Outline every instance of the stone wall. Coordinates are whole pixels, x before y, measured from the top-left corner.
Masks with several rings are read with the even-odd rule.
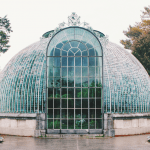
[[[113,117],[113,127],[115,131],[115,136],[124,135],[133,135],[145,133],[150,133],[150,114],[148,113],[143,113],[139,114],[137,113],[135,114],[113,114],[112,119]]]
[[[21,136],[41,136],[45,130],[45,114],[39,114],[33,113],[35,114],[30,114],[10,113],[0,113],[0,134],[18,135]]]

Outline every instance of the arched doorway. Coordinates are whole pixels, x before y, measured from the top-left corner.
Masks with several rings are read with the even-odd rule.
[[[70,27],[64,29],[56,34],[49,43],[47,50],[47,133],[102,133],[103,123],[103,113],[102,108],[103,102],[102,97],[102,78],[103,80],[102,72],[103,68],[102,59],[102,49],[100,43],[94,34],[87,30],[83,28],[77,27]]]

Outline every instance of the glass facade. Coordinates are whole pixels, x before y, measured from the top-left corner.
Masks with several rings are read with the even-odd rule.
[[[47,54],[47,120],[47,128],[50,129],[102,129],[102,67],[102,51],[101,46],[97,38],[93,34],[86,30],[82,28],[75,27],[71,27],[61,31],[53,37],[49,44]]]

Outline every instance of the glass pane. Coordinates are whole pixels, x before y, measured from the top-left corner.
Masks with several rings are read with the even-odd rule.
[[[48,77],[53,76],[53,68],[50,68],[49,66],[48,71]]]
[[[69,50],[68,55],[69,56],[74,56],[74,53],[73,52]]]
[[[101,88],[96,88],[96,97],[101,97]]]
[[[101,108],[101,99],[96,99],[96,108]]]
[[[63,45],[64,44],[60,43],[56,45],[56,47],[61,49]]]
[[[88,118],[88,109],[82,109],[82,118]]]
[[[54,74],[55,78],[56,76],[60,76],[60,68],[54,68]]]
[[[81,66],[81,57],[75,57],[75,66]]]
[[[82,108],[88,108],[88,99],[82,99]]]
[[[68,120],[68,129],[74,129],[74,120]]]
[[[89,67],[89,76],[93,76],[91,77],[95,76],[95,67]]]
[[[74,66],[74,57],[68,57],[68,66]]]
[[[95,108],[95,99],[91,99],[89,100],[90,102],[90,108]]]
[[[88,120],[86,119],[82,119],[82,129],[88,129]]]
[[[60,78],[54,78],[54,87],[60,87]]]
[[[68,109],[68,118],[74,118],[74,109]]]
[[[69,88],[68,91],[68,98],[74,98],[74,88]]]
[[[62,129],[67,129],[67,120],[62,120]]]
[[[62,108],[67,108],[67,99],[62,99]]]
[[[66,51],[62,51],[62,56],[67,56],[67,52]]]
[[[54,129],[60,129],[60,119],[54,119]]]
[[[62,66],[67,66],[67,57],[62,57]]]
[[[54,109],[54,118],[60,118],[60,109]]]
[[[81,67],[75,67],[75,76],[81,76]]]
[[[53,99],[48,99],[48,108],[53,108]]]
[[[68,67],[68,75],[69,77],[73,77],[74,75],[74,67]]]
[[[48,119],[48,129],[53,129],[53,119]]]
[[[82,54],[82,56],[88,56],[88,52],[87,51],[83,51]]]
[[[60,49],[55,48],[54,56],[60,56]]]
[[[62,87],[67,87],[67,78],[62,78]]]
[[[81,109],[75,109],[75,118],[81,118]]]
[[[88,76],[88,67],[82,67],[82,76]]]
[[[53,87],[53,78],[48,78],[48,87]]]
[[[100,119],[96,119],[96,129],[101,129],[102,127],[102,120]]]
[[[101,72],[102,74],[102,67],[96,67],[96,76],[98,77],[102,77]]]
[[[88,98],[88,88],[83,88],[82,91],[82,98]]]
[[[81,108],[81,99],[76,99],[75,102],[75,107],[77,108]]]
[[[89,56],[95,56],[95,52],[94,49],[90,49],[89,52]]]
[[[90,109],[90,118],[95,118],[95,109]]]
[[[96,57],[96,66],[102,66],[102,57]]]
[[[81,129],[81,121],[83,120],[75,120],[75,129]]]
[[[48,98],[53,98],[53,88],[48,88]]]
[[[67,98],[67,88],[62,88],[62,98]]]
[[[75,91],[76,92],[75,97],[77,98],[81,98],[81,88],[76,88]]]
[[[48,66],[52,67],[53,65],[53,57],[47,57],[47,66]]]
[[[88,87],[88,78],[82,78],[82,87]]]
[[[95,66],[95,57],[89,57],[89,66]]]
[[[80,78],[75,78],[75,87],[81,87],[81,78],[79,77]]]
[[[102,118],[102,116],[101,109],[96,109],[96,118]]]
[[[68,44],[64,45],[63,50],[66,50],[67,51],[71,48],[70,43],[66,43]]]
[[[88,58],[86,57],[82,57],[82,66],[88,66]]]
[[[96,78],[96,87],[102,87],[102,83],[101,85],[102,81],[101,83],[102,79],[100,78]]]
[[[90,129],[95,129],[95,119],[90,119]]]
[[[54,67],[60,67],[60,57],[55,57],[54,60]]]
[[[62,109],[62,118],[67,118],[67,109]]]
[[[74,108],[74,99],[68,99],[68,108]]]
[[[62,77],[67,76],[67,67],[62,67]]]
[[[68,87],[74,87],[74,78],[68,78]]]
[[[54,97],[56,98],[60,98],[60,89],[58,88],[54,88]]]
[[[48,109],[48,112],[47,117],[49,118],[53,118],[53,109]]]
[[[54,108],[60,108],[60,99],[54,99]]]
[[[95,87],[95,78],[89,78],[89,87]]]
[[[95,88],[91,88],[89,89],[90,93],[89,95],[91,98],[95,98]]]

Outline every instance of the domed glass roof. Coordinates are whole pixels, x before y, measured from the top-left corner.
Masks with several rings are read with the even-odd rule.
[[[60,46],[58,42],[61,38],[61,47],[66,46],[64,41],[62,37],[65,37],[71,47],[70,51],[75,58],[75,56],[77,51],[80,50],[82,51],[82,47],[75,46],[74,43],[82,44],[87,46],[89,42],[93,43],[93,48],[96,43],[90,40],[94,37],[98,40],[99,46],[102,45],[102,50],[100,47],[102,54],[100,56],[103,61],[101,68],[101,72],[102,82],[102,99],[103,104],[104,112],[123,113],[150,112],[150,78],[148,74],[144,68],[141,64],[133,55],[123,48],[111,42],[108,42],[107,37],[102,33],[98,31],[94,30],[85,22],[81,24],[79,18],[81,18],[74,13],[68,19],[68,24],[63,23],[59,24],[59,28],[45,33],[42,37],[40,41],[31,45],[24,49],[14,56],[0,73],[0,112],[19,112],[26,113],[45,112],[46,97],[46,87],[51,83],[46,83],[46,69],[49,64],[46,64],[46,55],[51,56],[51,53],[45,54],[48,47],[48,43],[53,39],[49,47],[52,51],[54,48],[54,44],[57,45],[56,50]],[[82,29],[87,31],[87,36],[83,33],[77,33],[78,42],[74,41],[70,42],[74,37],[70,34],[72,34],[73,30],[66,30],[66,34],[63,29],[67,29],[66,25],[69,26],[74,27],[74,33],[77,26],[78,26],[80,32],[81,27]],[[91,58],[90,52],[91,50],[87,48],[87,53],[90,54],[86,56],[88,61],[92,60],[96,60],[95,55]],[[63,52],[67,54],[67,57],[73,57],[66,53],[64,47]],[[87,83],[92,78],[88,75],[88,79]],[[87,70],[90,70],[90,62],[88,67],[87,65]],[[51,64],[51,68],[56,68]],[[96,82],[96,75],[94,79]],[[57,34],[56,38],[53,37]],[[85,40],[88,43],[84,43]],[[95,89],[97,89],[95,84]],[[79,57],[83,57],[82,55]],[[95,67],[99,67],[95,65]]]
[[[46,97],[46,48],[49,41],[49,37],[40,41],[29,46],[21,51],[9,61],[9,62],[5,67],[0,74],[0,112],[26,112],[30,113],[35,112],[44,112]],[[149,112],[150,94],[150,79],[146,71],[139,61],[131,54],[124,49],[113,43],[109,42],[103,50],[103,61],[104,65],[103,74],[104,77],[103,82],[104,111],[107,112],[144,112]]]

